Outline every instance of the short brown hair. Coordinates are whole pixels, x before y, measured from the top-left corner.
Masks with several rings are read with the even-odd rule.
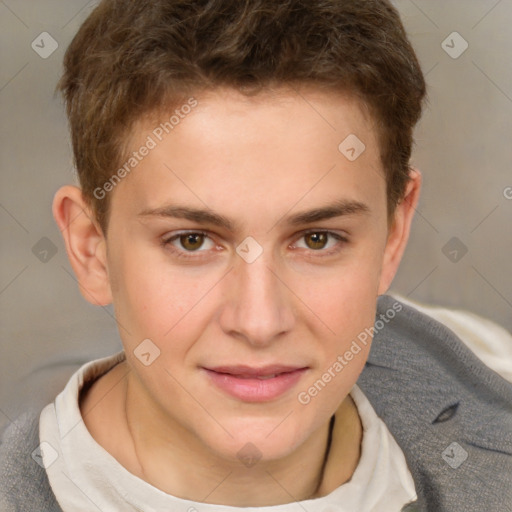
[[[178,103],[193,92],[224,86],[233,87],[248,95],[273,86],[309,84],[355,94],[370,110],[376,122],[382,164],[386,177],[389,214],[403,195],[408,176],[413,139],[413,128],[421,116],[422,102],[426,94],[424,78],[416,56],[396,10],[388,0],[103,0],[85,21],[67,49],[64,60],[64,72],[58,86],[65,99],[70,126],[75,164],[84,195],[104,232],[108,223],[109,197],[98,200],[93,191],[102,186],[126,158],[126,143],[134,123],[143,116]]]

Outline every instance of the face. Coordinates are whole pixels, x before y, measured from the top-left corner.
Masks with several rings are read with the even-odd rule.
[[[108,279],[133,382],[149,408],[158,412],[169,424],[188,432],[211,452],[230,460],[248,443],[254,444],[266,460],[285,457],[328,421],[358,379],[369,351],[368,343],[336,372],[336,364],[360,333],[374,324],[377,294],[382,293],[388,237],[385,182],[371,120],[353,99],[317,92],[266,94],[249,99],[231,90],[221,89],[197,97],[197,104],[168,134],[149,123],[137,125],[132,142],[134,152],[152,138],[154,145],[112,192],[107,244]],[[339,145],[352,133],[366,146],[358,157],[353,137],[340,151]],[[319,379],[325,383],[316,393],[307,392]],[[136,357],[142,351],[144,347],[146,366]],[[164,112],[161,120],[169,119],[171,113]]]

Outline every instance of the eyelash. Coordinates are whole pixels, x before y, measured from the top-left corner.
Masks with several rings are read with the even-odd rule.
[[[207,252],[205,251],[192,251],[180,250],[171,245],[171,242],[183,236],[190,235],[201,235],[211,239],[208,233],[200,230],[196,231],[187,231],[178,233],[166,238],[162,239],[161,244],[164,247],[170,250],[173,254],[179,258],[190,260],[198,259],[202,256],[195,256],[194,253]],[[326,234],[339,242],[335,247],[328,250],[318,249],[317,250],[309,249],[310,253],[315,253],[315,257],[326,257],[331,256],[337,253],[341,250],[341,246],[346,244],[350,241],[346,237],[334,232],[326,230],[316,230],[312,229],[300,233],[299,239],[303,238],[309,234]]]

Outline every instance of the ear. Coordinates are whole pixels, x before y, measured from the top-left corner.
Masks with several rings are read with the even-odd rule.
[[[106,240],[90,208],[84,200],[81,190],[74,186],[64,186],[56,192],[53,203],[53,215],[63,236],[69,260],[78,281],[81,293],[86,300],[95,305],[106,305],[112,302],[112,297],[108,273],[106,250]]]
[[[412,167],[409,174],[410,178],[407,184],[404,196],[395,209],[393,222],[389,229],[388,237],[384,253],[384,259],[379,284],[378,295],[386,293],[396,273],[406,247],[409,236],[411,223],[419,201],[422,179],[420,171]]]

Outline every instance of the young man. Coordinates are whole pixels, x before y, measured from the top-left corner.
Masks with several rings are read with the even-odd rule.
[[[420,116],[426,85],[395,8],[388,1],[252,1],[104,0],[92,13],[68,48],[60,87],[66,99],[80,188],[66,185],[56,193],[53,211],[84,297],[93,304],[114,306],[124,351],[87,364],[74,374],[61,394],[38,415],[20,420],[4,436],[3,505],[7,510],[122,511],[267,510],[283,511],[512,510],[512,386],[480,362],[451,331],[417,311],[385,295],[403,254],[420,189],[421,174],[410,166],[413,127]]]

